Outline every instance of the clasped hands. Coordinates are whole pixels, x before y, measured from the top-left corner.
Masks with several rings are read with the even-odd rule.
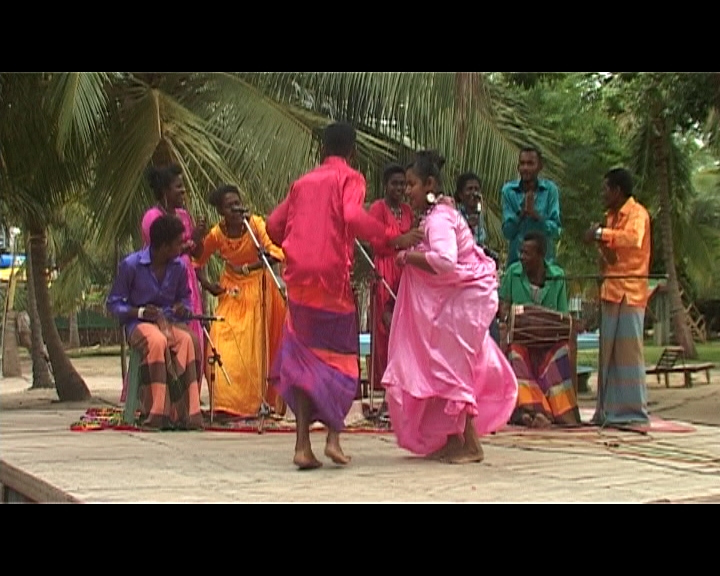
[[[537,221],[542,220],[539,214],[535,208],[534,196],[534,192],[527,192],[521,209],[520,216],[522,218],[527,216]]]

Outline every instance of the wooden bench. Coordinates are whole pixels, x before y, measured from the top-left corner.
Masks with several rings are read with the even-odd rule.
[[[646,367],[646,375],[655,374],[660,385],[660,375],[664,375],[666,389],[669,388],[669,375],[672,373],[682,373],[684,377],[684,383],[685,387],[692,387],[692,374],[705,371],[707,383],[710,384],[710,370],[716,367],[713,363],[702,363],[688,364],[685,362],[684,349],[681,347],[666,347],[663,351],[655,366],[651,367]],[[677,361],[681,361],[680,365]]]

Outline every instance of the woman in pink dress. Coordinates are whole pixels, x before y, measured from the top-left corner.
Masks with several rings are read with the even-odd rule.
[[[157,200],[157,205],[147,210],[142,219],[141,226],[143,245],[148,246],[150,242],[150,227],[157,218],[165,214],[174,215],[180,219],[184,226],[185,230],[183,237],[185,247],[182,257],[191,273],[189,279],[192,307],[191,313],[198,315],[203,315],[203,308],[201,291],[199,286],[198,271],[193,265],[190,255],[195,247],[207,232],[204,220],[200,221],[196,228],[189,213],[184,209],[185,201],[185,189],[182,170],[176,163],[161,168],[150,167],[147,173],[148,180]],[[198,374],[203,374],[204,358],[204,334],[200,322],[195,320],[188,323],[190,329],[197,339],[196,359],[198,364]],[[125,381],[121,401],[126,396],[127,384]],[[198,380],[200,388],[202,387],[202,376]]]
[[[415,250],[399,252],[397,262],[404,267],[390,333],[388,366],[383,378],[391,421],[399,446],[417,454],[452,463],[480,462],[485,458],[478,437],[499,430],[508,422],[516,403],[518,383],[510,365],[489,334],[489,328],[498,308],[496,265],[476,243],[465,220],[448,199],[442,199],[440,170],[444,162],[434,151],[417,152],[415,161],[406,172],[407,192],[413,208],[424,214],[420,220],[426,238]]]
[[[411,206],[403,201],[405,190],[405,170],[400,164],[391,164],[384,169],[383,178],[385,197],[372,203],[369,213],[382,222],[395,239],[389,243],[372,242],[374,264],[378,272],[396,295],[400,283],[401,269],[395,262],[398,250],[410,248],[422,239],[422,233],[417,229],[412,229],[414,215]],[[387,363],[388,337],[395,302],[382,282],[377,281],[374,291],[374,303],[375,317],[372,317],[372,306],[370,320],[374,326],[372,353],[375,357],[372,361],[375,376],[374,383],[377,388],[382,388],[381,383]]]

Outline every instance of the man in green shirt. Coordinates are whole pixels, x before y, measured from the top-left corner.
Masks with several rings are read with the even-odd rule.
[[[568,302],[565,278],[565,274],[562,268],[545,260],[547,242],[544,235],[537,231],[530,231],[524,237],[520,252],[520,260],[512,264],[507,268],[503,277],[500,289],[500,298],[503,308],[502,317],[507,317],[510,305],[536,305],[564,313],[568,313]]]
[[[519,383],[517,406],[510,423],[534,427],[547,427],[553,424],[564,425],[576,425],[580,423],[579,411],[572,378],[569,342],[559,342],[554,344],[533,346],[511,343],[506,347],[509,359]],[[545,237],[540,231],[530,231],[524,236],[520,251],[520,261],[510,265],[503,276],[499,294],[501,302],[501,317],[506,324],[512,306],[523,305],[533,305],[568,314],[568,303],[565,273],[559,266],[549,263],[546,259],[547,242]],[[501,333],[507,334],[507,324],[501,326]]]

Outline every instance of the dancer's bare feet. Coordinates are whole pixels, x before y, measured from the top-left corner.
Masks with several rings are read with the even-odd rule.
[[[479,444],[476,446],[464,446],[463,449],[447,459],[446,462],[452,464],[481,463],[484,459],[484,452],[481,446]]]
[[[329,458],[336,464],[345,466],[350,463],[352,457],[345,455],[340,445],[338,432],[329,431],[327,437],[326,445],[324,453]]]
[[[297,466],[299,470],[309,470],[319,468],[323,465],[322,462],[317,459],[310,448],[305,449],[296,450],[295,455],[292,462]]]
[[[430,460],[442,461],[450,455],[455,453],[462,449],[462,444],[458,435],[448,436],[446,444],[441,448],[425,457]]]
[[[543,413],[539,413],[535,415],[535,416],[532,422],[532,428],[539,428],[544,429],[552,427],[552,423]]]
[[[527,413],[523,413],[520,419],[522,425],[527,427],[531,427],[533,422],[533,416],[530,414],[526,412]]]
[[[484,461],[484,452],[480,443],[471,417],[467,417],[464,434],[463,438],[464,442],[461,449],[448,456],[446,463],[455,464],[478,463]]]
[[[295,389],[296,413],[296,436],[295,455],[293,461],[296,466],[301,470],[309,470],[316,469],[322,466],[322,463],[317,459],[312,451],[310,439],[310,401],[304,392],[299,389]]]

